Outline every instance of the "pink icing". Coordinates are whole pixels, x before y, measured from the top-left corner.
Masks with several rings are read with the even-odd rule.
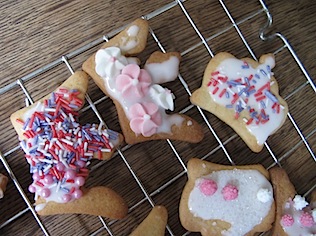
[[[303,212],[300,217],[300,219],[299,219],[302,226],[307,227],[312,227],[314,223],[314,221],[312,215],[308,212]]]
[[[130,120],[130,126],[133,131],[137,134],[141,134],[146,137],[148,137],[156,133],[157,129],[161,124],[162,123],[162,119],[160,114],[158,110],[158,106],[155,103],[145,102],[141,104],[137,103],[131,106],[129,110]]]
[[[281,219],[281,224],[286,227],[292,226],[294,223],[294,218],[289,214],[285,214],[287,215],[283,215]]]
[[[204,194],[204,195],[209,196],[213,195],[217,190],[218,187],[217,186],[216,182],[212,180],[208,179],[204,179],[199,186],[200,191]]]
[[[145,96],[149,89],[149,87],[152,81],[150,76],[148,72],[145,70],[140,68],[138,65],[134,64],[129,64],[123,68],[121,74],[116,77],[116,88],[121,92],[123,97],[129,99],[136,96],[137,98],[141,98]]]
[[[227,201],[236,199],[238,196],[238,190],[236,186],[229,184],[228,184],[223,188],[221,193],[222,193],[225,200]]]

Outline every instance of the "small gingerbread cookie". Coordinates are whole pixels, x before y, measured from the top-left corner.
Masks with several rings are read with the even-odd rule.
[[[268,136],[274,133],[285,121],[288,110],[287,103],[282,99],[278,93],[278,85],[271,70],[275,65],[275,60],[273,54],[267,54],[262,56],[258,62],[248,58],[238,59],[231,54],[222,52],[217,54],[210,61],[205,70],[201,87],[193,93],[190,99],[192,103],[199,106],[215,115],[233,128],[249,147],[253,152],[260,152]]]
[[[120,123],[125,140],[129,144],[133,144],[149,140],[166,139],[180,140],[195,143],[201,141],[204,135],[200,126],[196,121],[185,115],[181,114],[166,114],[166,110],[173,111],[174,107],[173,99],[175,98],[172,92],[159,84],[175,80],[178,74],[180,59],[180,54],[176,52],[164,53],[158,52],[154,52],[145,63],[144,68],[139,67],[139,59],[131,56],[139,53],[145,48],[148,34],[148,24],[146,20],[138,19],[131,24],[119,34],[105,44],[83,64],[83,70],[87,72],[93,79],[100,89],[113,100],[117,110]]]
[[[304,197],[296,194],[295,188],[291,182],[285,170],[278,167],[274,167],[269,170],[274,191],[274,195],[276,203],[276,218],[273,229],[273,235],[283,236],[312,235],[316,235],[316,190],[312,194],[311,205],[306,201]]]
[[[102,124],[99,125],[91,124],[80,125],[77,120],[79,109],[83,106],[85,93],[86,93],[88,84],[88,77],[86,73],[82,72],[74,72],[76,73],[66,80],[56,91],[30,106],[22,109],[16,112],[11,115],[11,121],[15,129],[19,136],[21,147],[25,153],[25,157],[30,166],[30,171],[33,178],[33,182],[29,187],[29,191],[35,194],[35,201],[37,213],[41,215],[71,213],[80,213],[96,215],[118,219],[124,217],[127,213],[127,206],[125,202],[119,195],[109,188],[103,187],[95,187],[86,190],[82,188],[89,173],[88,167],[91,158],[104,159],[109,159],[112,155],[115,149],[123,140],[122,135],[113,131],[104,128]]]
[[[194,232],[201,232],[202,235],[245,235],[249,236],[259,232],[263,232],[270,229],[274,220],[275,208],[274,204],[272,187],[269,181],[269,173],[260,165],[238,166],[228,166],[220,165],[193,158],[188,163],[188,181],[185,186],[181,198],[179,210],[181,224],[188,230]]]
[[[8,178],[4,175],[0,173],[0,198],[1,200],[4,196],[4,192],[6,191],[7,181],[8,183]]]
[[[165,231],[167,223],[168,218],[168,214],[167,209],[163,206],[155,206],[148,215],[136,229],[134,229],[130,236],[141,236],[145,235],[156,236],[161,236],[165,235]]]

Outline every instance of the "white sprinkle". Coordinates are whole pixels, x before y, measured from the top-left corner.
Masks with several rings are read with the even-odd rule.
[[[227,86],[227,91],[228,91],[233,95],[236,93],[234,92],[228,87]]]
[[[66,167],[67,168],[69,168],[69,166],[65,159],[62,158],[61,161]]]
[[[49,170],[52,166],[53,165],[48,165],[42,170],[45,172]]]
[[[188,120],[187,122],[187,126],[191,126],[193,124],[191,120]]]
[[[84,152],[87,152],[88,143],[86,142],[84,142]]]
[[[56,188],[56,192],[58,192],[60,188],[61,184],[61,180],[60,182],[59,180]]]
[[[108,134],[107,130],[103,130],[102,134],[107,138],[109,138],[109,134]]]
[[[104,148],[103,148],[102,147],[101,152],[110,152],[112,150]]]
[[[241,101],[243,109],[244,107],[244,110],[247,106],[247,105],[243,99],[242,98],[238,99]]]
[[[70,113],[69,112],[69,117],[72,122],[76,121],[75,120],[72,114]]]
[[[38,159],[42,162],[44,162],[49,164],[53,164],[53,161],[52,160],[44,159]],[[44,170],[44,172],[45,172],[45,171]]]
[[[84,156],[93,156],[93,153],[91,152],[86,152],[85,151]]]
[[[63,145],[61,144],[59,140],[56,140],[56,144],[62,149],[65,149]]]
[[[44,110],[47,112],[56,112],[56,109],[54,108],[45,108]]]
[[[69,145],[73,146],[73,142],[72,142],[69,140],[62,138],[61,141]]]

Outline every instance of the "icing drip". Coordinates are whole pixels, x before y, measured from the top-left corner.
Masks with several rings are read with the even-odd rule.
[[[90,162],[89,161],[96,152],[100,159],[103,152],[110,152],[117,141],[118,134],[114,131],[103,129],[102,124],[98,126],[87,124],[82,126],[75,120],[78,115],[77,111],[83,102],[76,96],[81,93],[75,90],[59,89],[59,91],[52,94],[50,98],[37,105],[24,114],[23,119],[18,121],[23,124],[23,136],[27,139],[21,141],[20,144],[25,153],[25,157],[30,166],[30,171],[32,174],[33,182],[29,187],[29,191],[35,194],[35,200],[40,196],[46,200],[46,202],[52,201],[65,203],[81,197],[83,192],[80,189],[84,184],[89,172],[87,168]],[[41,204],[36,207],[37,210],[42,210],[46,204]]]
[[[188,205],[189,209],[194,216],[202,218],[204,220],[222,220],[231,224],[231,226],[227,231],[223,231],[221,235],[244,235],[248,232],[255,226],[261,223],[262,219],[269,213],[273,199],[271,195],[268,202],[262,202],[257,199],[257,194],[262,188],[267,189],[270,194],[273,192],[272,187],[268,180],[259,172],[255,170],[241,170],[235,169],[233,170],[229,170],[215,171],[208,175],[196,180],[195,185],[189,196]],[[205,182],[205,179],[216,182],[218,190],[213,195],[207,195],[201,191],[201,183]],[[233,186],[233,188],[229,187],[230,190],[238,188],[238,197],[235,193],[232,200],[226,201],[222,190],[228,186]]]
[[[247,117],[242,117],[249,132],[256,137],[258,145],[261,145],[265,142],[269,135],[273,133],[282,123],[285,115],[283,106],[279,102],[277,98],[270,92],[270,79],[273,74],[271,71],[275,64],[273,57],[267,57],[264,63],[259,65],[257,68],[253,68],[247,63],[235,58],[230,58],[223,60],[211,75],[211,79],[207,86],[209,90],[210,95],[215,102],[229,109],[233,109],[235,113],[235,118],[237,119],[242,115]]]
[[[296,195],[294,199],[290,199],[284,204],[283,213],[280,224],[283,226],[283,230],[290,236],[304,235],[316,235],[316,224],[315,219],[313,216],[313,211],[315,210],[313,204],[309,205],[305,200],[305,198],[298,195]]]
[[[173,125],[180,126],[184,119],[179,115],[167,115],[165,112],[166,109],[173,110],[174,106],[173,100],[174,96],[171,91],[156,84],[152,79],[152,74],[147,71],[147,69],[140,69],[138,65],[134,64],[128,64],[123,67],[117,66],[115,70],[119,71],[119,74],[114,73],[110,74],[100,74],[96,68],[96,71],[102,78],[109,95],[120,103],[127,117],[130,121],[130,127],[135,134],[141,134],[146,137],[148,137],[156,133],[170,133]],[[97,69],[106,63],[105,58],[97,57],[95,59]],[[170,64],[167,62],[169,66],[165,67],[164,66],[160,67],[160,72],[170,69]],[[119,58],[125,57],[120,52],[115,55]],[[121,61],[129,61],[125,59],[121,59]],[[117,48],[116,51],[121,49]]]

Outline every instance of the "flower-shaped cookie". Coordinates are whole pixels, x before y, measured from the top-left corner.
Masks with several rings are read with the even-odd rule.
[[[130,125],[132,130],[137,134],[141,134],[146,137],[153,135],[156,131],[159,126],[162,122],[160,113],[158,111],[158,107],[156,104],[152,103],[147,103],[139,104],[141,103],[137,103],[130,107],[129,113],[131,118]]]
[[[123,97],[128,98],[132,98],[135,96],[138,98],[142,98],[148,91],[149,87],[151,83],[151,78],[149,74],[146,70],[140,68],[138,65],[134,64],[130,64],[126,66],[122,70],[121,74],[116,77],[116,85],[117,89],[121,92]]]

